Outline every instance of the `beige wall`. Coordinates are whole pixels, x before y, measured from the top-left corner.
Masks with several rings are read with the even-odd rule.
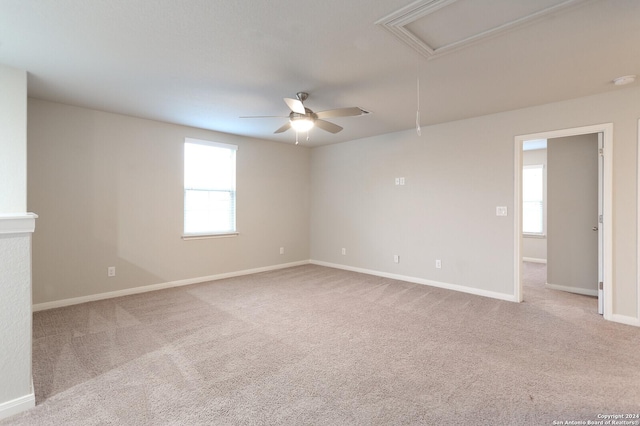
[[[513,207],[513,136],[510,145],[502,144],[499,131],[501,126],[475,119],[422,128],[422,138],[412,130],[313,149],[312,157],[312,200],[311,227],[313,260],[485,290],[489,292],[505,294],[513,293],[513,223],[511,217],[496,217],[496,206]],[[394,177],[405,177],[405,186],[396,186]],[[442,269],[435,269],[435,259],[442,260]],[[400,263],[393,263],[393,255],[400,255]],[[346,248],[347,256],[341,255],[341,247]],[[511,259],[511,264],[503,265],[506,259]]]
[[[598,283],[598,234],[592,230],[592,226],[598,226],[598,134],[588,134],[576,136],[548,139],[548,246],[547,283],[564,290],[597,295]]]
[[[422,128],[421,138],[412,130],[313,149],[311,167],[311,258],[318,261],[441,282],[513,295],[515,286],[514,277],[514,158],[514,136],[612,122],[614,127],[613,168],[613,314],[632,319],[637,318],[636,241],[636,195],[637,121],[640,116],[640,88],[613,89],[604,94]],[[509,206],[509,217],[496,217],[495,206]],[[394,186],[394,177],[406,176],[406,186]],[[442,270],[434,267],[434,259],[442,259]],[[393,263],[393,254],[400,254],[400,264]],[[347,248],[347,256],[340,255],[341,246]]]
[[[32,99],[28,103],[28,176],[29,186],[28,207],[40,215],[33,250],[33,299],[36,304],[126,289],[271,266],[309,259],[309,148],[251,139]],[[183,144],[185,136],[238,145],[237,164],[237,224],[240,235],[236,237],[185,241],[181,239],[183,220]],[[108,266],[116,266],[116,277],[107,278]],[[285,255],[279,255],[279,247],[285,247]]]
[[[540,261],[546,261],[547,257],[547,240],[546,235],[542,236],[528,236],[524,235],[522,243],[522,258],[533,259]],[[547,214],[546,191],[547,161],[547,149],[537,149],[533,150],[523,151],[523,165],[543,165],[543,179],[544,189],[543,189],[545,201],[543,205],[543,221],[545,224],[545,234],[546,232]]]

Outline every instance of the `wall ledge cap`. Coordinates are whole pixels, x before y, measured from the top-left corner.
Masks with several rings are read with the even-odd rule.
[[[34,213],[11,213],[9,214],[0,214],[0,234],[10,234],[33,233],[35,229],[35,220],[39,216]]]

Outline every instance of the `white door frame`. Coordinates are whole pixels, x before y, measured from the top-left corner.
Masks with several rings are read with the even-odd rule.
[[[613,281],[612,266],[613,262],[612,251],[612,201],[613,187],[612,183],[613,131],[613,123],[606,123],[596,125],[542,132],[533,134],[515,136],[514,157],[514,240],[514,299],[518,302],[523,302],[522,277],[522,202],[522,147],[524,141],[536,139],[548,139],[587,134],[602,133],[604,141],[603,190],[603,221],[601,225],[603,230],[603,255],[604,269],[603,273],[604,309],[604,318],[611,321],[612,309],[612,291]]]
[[[637,242],[636,240],[637,248],[637,284],[636,282],[637,290],[637,296],[636,323],[633,325],[640,326],[640,170],[637,173],[638,186],[637,187],[638,194],[637,199],[637,220],[636,224],[637,228]],[[638,140],[637,149],[638,147],[637,169],[640,169],[640,119],[638,121],[638,132],[637,134]]]

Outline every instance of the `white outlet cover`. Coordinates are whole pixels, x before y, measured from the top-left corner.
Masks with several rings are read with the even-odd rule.
[[[497,206],[496,209],[496,216],[506,216],[508,215],[508,211],[506,206]]]

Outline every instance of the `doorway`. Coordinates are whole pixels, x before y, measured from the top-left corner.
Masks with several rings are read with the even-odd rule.
[[[611,215],[612,197],[612,171],[613,127],[612,123],[552,131],[518,136],[515,139],[514,160],[515,203],[514,208],[515,219],[514,282],[514,299],[519,302],[523,302],[523,267],[522,263],[523,231],[522,211],[523,201],[522,187],[523,175],[523,143],[528,140],[565,138],[580,135],[595,134],[601,134],[599,165],[600,169],[599,176],[598,193],[601,200],[602,212],[601,222],[594,226],[598,232],[599,245],[598,254],[598,281],[602,283],[598,291],[599,301],[599,311],[603,314],[605,319],[610,319],[612,308],[611,296],[612,292],[612,275],[611,271],[612,259]]]

